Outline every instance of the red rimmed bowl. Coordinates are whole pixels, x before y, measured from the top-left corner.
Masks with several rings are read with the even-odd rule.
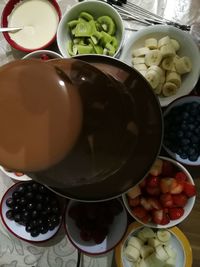
[[[23,27],[23,29],[17,32],[11,33],[7,32],[3,32],[4,37],[11,46],[16,49],[25,52],[31,52],[36,50],[43,49],[49,46],[54,42],[56,38],[56,34],[58,25],[61,18],[61,11],[59,6],[56,0],[51,0],[39,1],[33,0],[29,1],[13,0],[9,0],[2,12],[1,23],[1,27]],[[23,11],[19,11],[20,5],[24,5],[26,11],[25,14],[21,13]],[[35,34],[34,33],[40,25],[41,25],[41,29]],[[51,25],[51,29],[47,33],[46,29]],[[39,34],[41,35],[38,39],[36,44],[36,39]],[[27,16],[25,16],[26,12],[31,13]],[[18,17],[16,17],[16,12],[18,12]],[[32,25],[34,20],[36,24]],[[46,36],[44,39],[45,33],[46,30]],[[26,6],[28,2],[29,7]],[[25,22],[28,25],[24,25]],[[38,24],[39,21],[41,24]],[[41,5],[39,8],[39,4]],[[13,15],[15,12],[15,16]],[[40,39],[43,38],[43,40]]]
[[[67,207],[64,220],[64,224],[67,236],[73,245],[79,250],[84,253],[92,255],[99,255],[107,252],[113,249],[120,241],[123,237],[126,231],[127,227],[127,214],[125,209],[120,199],[115,199],[110,201],[100,202],[82,202],[70,200]]]
[[[4,225],[8,231],[20,239],[30,242],[43,242],[53,238],[58,231],[62,223],[64,208],[65,210],[65,201],[61,198],[54,194],[50,191],[44,186],[38,183],[30,181],[32,182],[19,182],[10,187],[5,193],[1,201],[0,211],[2,220]]]

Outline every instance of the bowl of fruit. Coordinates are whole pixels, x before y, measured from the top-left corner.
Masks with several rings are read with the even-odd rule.
[[[57,34],[57,43],[61,54],[65,57],[70,57],[82,54],[96,54],[112,56],[116,56],[119,52],[122,46],[124,38],[124,27],[122,19],[118,12],[110,5],[104,2],[100,1],[85,1],[74,5],[64,14],[59,24]]]
[[[175,27],[166,25],[153,25],[140,30],[132,35],[129,40],[128,44],[124,47],[120,57],[120,59],[137,70],[150,84],[154,93],[158,96],[161,106],[166,106],[173,101],[181,96],[188,95],[194,88],[199,78],[200,70],[200,63],[199,65],[200,57],[199,50],[195,42],[189,34]]]
[[[116,247],[115,252],[115,256],[116,262],[118,267],[130,267],[128,266],[137,267],[159,267],[166,266],[175,267],[192,266],[192,250],[189,241],[180,229],[176,227],[173,227],[169,229],[156,229],[148,227],[142,225],[137,222],[133,222],[135,223],[130,224],[126,235],[120,244]]]
[[[62,223],[62,221],[65,203],[62,199],[48,189],[44,185],[31,181],[29,182],[19,182],[10,187],[5,193],[1,201],[1,217],[3,222],[5,226],[12,234],[21,239],[26,241],[35,242],[40,242],[48,240],[54,236],[58,231]]]
[[[29,53],[22,58],[25,59],[36,59],[45,60],[49,60],[57,58],[63,58],[60,54],[54,51],[48,50],[36,50],[38,51],[34,51],[30,53]]]
[[[72,244],[78,249],[86,254],[97,255],[105,253],[113,249],[120,241],[123,237],[126,231],[127,227],[127,214],[125,209],[121,200],[117,199],[101,202],[80,202],[72,200],[68,203],[65,215],[65,223],[64,223],[67,235]]]
[[[136,186],[131,189],[125,194],[123,194],[123,201],[130,215],[139,222],[147,226],[154,228],[168,228],[176,225],[183,221],[190,213],[194,205],[196,197],[196,188],[193,180],[189,172],[179,163],[167,157],[159,157],[153,165],[147,176]]]
[[[164,113],[164,134],[163,147],[170,156],[181,163],[195,166],[200,165],[200,96],[194,96],[186,96],[178,99],[169,105],[166,109]]]

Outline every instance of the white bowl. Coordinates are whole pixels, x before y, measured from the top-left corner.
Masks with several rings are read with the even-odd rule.
[[[38,236],[34,237],[33,237],[25,230],[25,226],[18,223],[13,220],[7,218],[6,213],[6,212],[11,209],[7,206],[6,201],[8,198],[12,197],[13,192],[15,192],[20,185],[26,184],[31,182],[19,182],[17,183],[16,183],[7,190],[4,195],[1,201],[0,208],[1,218],[4,225],[10,233],[11,233],[15,236],[23,240],[30,242],[41,242],[46,241],[52,238],[58,231],[62,223],[62,214],[64,209],[64,205],[60,198],[58,198],[60,209],[61,207],[61,218],[59,224],[52,230],[48,230],[48,232],[44,234],[39,234]],[[55,198],[57,197],[55,194]]]
[[[132,52],[131,54],[132,49],[140,48],[144,46],[145,39],[152,37],[158,39],[168,35],[169,37],[177,40],[180,44],[180,50],[176,53],[181,56],[187,56],[191,59],[192,65],[192,72],[182,75],[182,83],[177,93],[174,95],[167,97],[159,97],[159,100],[162,107],[166,106],[173,101],[178,98],[185,95],[189,94],[194,88],[199,78],[200,70],[200,55],[199,50],[189,33],[183,31],[172,26],[161,25],[149,26],[143,29],[142,29],[135,33],[133,33],[127,41],[126,45],[123,47],[122,52],[120,59],[132,67],[131,61],[132,57]]]
[[[36,50],[38,51],[34,51],[24,56],[23,59],[39,59],[46,60],[42,58],[44,57],[42,56],[46,56],[50,59],[49,60],[57,58],[63,58],[59,53],[49,50]]]
[[[187,238],[181,230],[177,227],[173,227],[169,229],[167,229],[171,235],[170,241],[169,242],[169,246],[173,248],[176,254],[176,267],[181,267],[185,266],[190,267],[192,266],[192,251],[191,246]],[[115,251],[115,258],[117,266],[118,267],[136,267],[136,264],[132,263],[128,261],[124,254],[124,250],[130,238],[137,235],[140,231],[144,229],[144,226],[137,222],[133,222],[135,223],[130,224],[127,231],[126,235],[124,238],[116,248]],[[154,228],[152,230],[156,232]]]
[[[108,233],[103,241],[97,244],[92,240],[87,241],[83,241],[80,236],[80,229],[76,224],[75,220],[70,217],[69,214],[69,210],[73,207],[80,203],[84,205],[91,205],[91,203],[84,202],[79,202],[72,200],[69,201],[66,211],[64,221],[65,229],[68,237],[71,242],[76,248],[84,253],[94,255],[99,255],[107,252],[113,249],[120,241],[123,237],[126,231],[127,227],[127,214],[125,209],[121,201],[117,199],[113,201],[118,201],[121,207],[122,211],[114,217],[114,218],[113,222],[109,225],[109,229]],[[100,202],[92,203],[92,205],[97,205],[97,211],[98,209],[98,205],[102,203]],[[85,218],[85,214],[83,214],[84,219]]]
[[[114,21],[116,25],[117,30],[115,35],[118,41],[118,48],[114,56],[116,56],[119,52],[122,46],[124,40],[124,36],[125,32],[123,22],[121,17],[117,11],[110,5],[104,2],[98,1],[85,1],[74,5],[63,15],[58,27],[57,34],[57,42],[60,52],[63,56],[64,57],[71,57],[68,52],[67,49],[67,41],[72,39],[71,38],[70,33],[67,24],[69,21],[77,19],[81,11],[90,12],[92,16],[93,15],[95,19],[99,17],[100,16],[107,15],[111,17]]]
[[[16,172],[12,172],[7,170],[1,166],[0,165],[0,170],[5,174],[11,178],[18,181],[26,181],[33,180],[27,175],[22,173]]]
[[[180,223],[187,218],[191,211],[194,205],[196,198],[196,196],[195,196],[188,198],[186,205],[183,207],[184,211],[184,214],[179,219],[173,220],[169,220],[171,221],[167,224],[164,225],[158,224],[153,223],[155,222],[149,221],[146,223],[143,222],[135,216],[132,212],[132,210],[128,202],[128,198],[126,193],[122,195],[122,196],[124,204],[127,210],[131,216],[133,218],[140,223],[148,227],[155,228],[169,228],[174,226]],[[160,155],[159,159],[171,162],[174,166],[176,168],[180,171],[182,171],[187,177],[187,181],[194,185],[194,182],[192,177],[185,167],[183,165],[176,161],[167,157],[161,157]]]
[[[164,118],[164,126],[165,124],[165,118],[171,111],[174,107],[179,107],[183,105],[184,104],[195,102],[199,104],[200,107],[200,96],[195,96],[189,95],[191,96],[185,96],[176,100],[167,107],[163,114]],[[193,166],[199,166],[200,164],[200,154],[196,161],[192,161],[188,159],[190,158],[185,159],[181,158],[179,154],[175,152],[172,151],[165,142],[165,138],[164,137],[163,143],[163,147],[170,156],[183,164]],[[181,140],[183,138],[181,138],[177,136],[176,139],[176,143],[181,145],[178,146],[182,147]],[[186,128],[186,131],[191,133],[191,130],[188,128]],[[181,115],[181,111],[179,111],[178,114],[179,118]],[[197,116],[194,116],[195,119],[194,119],[196,122]],[[174,121],[176,119],[174,115],[173,117]],[[174,122],[174,124],[179,124],[178,122]],[[196,123],[198,124],[194,127],[196,128],[199,123]],[[179,123],[182,124],[183,120]],[[170,132],[173,132],[171,131],[173,130],[169,129]],[[199,155],[200,153],[200,147],[199,149]],[[199,109],[199,113],[200,115],[200,111]],[[188,124],[185,126],[188,126],[189,122]],[[189,148],[191,145],[190,143]],[[176,133],[177,135],[177,130]],[[198,133],[197,136],[199,135]]]

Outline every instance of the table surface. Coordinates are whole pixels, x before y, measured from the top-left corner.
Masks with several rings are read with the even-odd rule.
[[[36,245],[22,241],[18,239],[8,232],[0,220],[0,267],[24,267],[28,266],[33,267],[76,267],[77,251],[71,244],[65,235],[64,228],[62,227],[56,237],[47,242]],[[130,0],[130,2],[137,4],[155,13],[165,17],[168,19],[172,19],[184,24],[194,25],[191,35],[200,45],[200,30],[198,23],[200,24],[200,0]],[[200,229],[199,225],[200,219],[200,167],[188,167],[189,172],[190,171],[194,178],[198,193],[195,205],[189,217],[182,223],[178,226],[184,233],[190,242],[193,254],[193,267],[200,267]],[[113,257],[113,250],[110,253],[96,257],[83,256],[82,267],[105,267],[116,266]],[[13,50],[4,39],[2,34],[0,34],[0,66],[14,59],[22,58],[24,54],[18,51]],[[4,193],[14,182],[10,178],[0,171],[0,199]],[[63,13],[78,1],[75,0],[57,0]],[[138,29],[144,26],[126,21],[125,24],[126,28]],[[5,0],[0,0],[0,16],[4,6],[9,1]],[[126,42],[134,31],[126,30]],[[200,82],[197,86],[200,90]],[[55,45],[52,49],[56,50]]]

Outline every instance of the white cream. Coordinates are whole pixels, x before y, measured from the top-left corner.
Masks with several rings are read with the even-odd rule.
[[[50,42],[56,33],[59,20],[59,17],[56,10],[50,2],[46,0],[26,0],[21,2],[15,6],[9,17],[8,24],[9,27],[23,27],[23,29],[16,32],[10,33],[9,34],[12,40],[16,42],[19,45],[27,49],[36,49],[41,47]]]

